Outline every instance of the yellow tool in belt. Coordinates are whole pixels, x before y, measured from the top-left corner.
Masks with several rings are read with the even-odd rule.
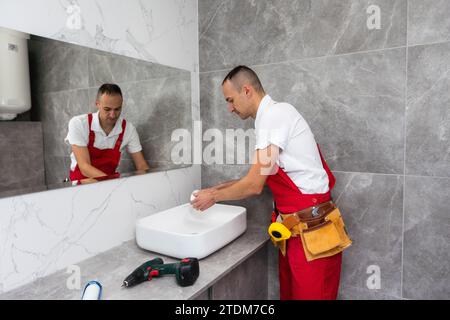
[[[290,238],[292,234],[291,233],[291,232],[286,226],[279,222],[273,222],[269,227],[268,231],[271,238],[273,242],[277,242],[282,240],[286,240]]]
[[[299,218],[295,215],[292,215],[284,219],[282,223],[276,222],[271,223],[268,229],[268,232],[274,245],[280,248],[280,249],[284,257],[286,250],[286,242],[292,235],[291,229],[296,225],[298,225],[300,222]]]

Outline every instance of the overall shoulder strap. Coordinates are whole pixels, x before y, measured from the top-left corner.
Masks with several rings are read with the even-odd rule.
[[[119,151],[122,143],[126,127],[126,121],[127,120],[123,119],[122,124],[122,131],[119,136],[116,142],[115,146],[115,150]]]
[[[92,121],[93,117],[92,113],[89,113],[88,116],[89,135],[89,139],[88,146],[93,146],[95,141],[95,134],[93,130],[92,132]]]

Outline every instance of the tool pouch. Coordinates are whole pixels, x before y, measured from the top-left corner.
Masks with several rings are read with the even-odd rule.
[[[286,250],[286,242],[291,236],[300,237],[307,261],[311,261],[320,258],[332,256],[342,251],[351,245],[352,241],[348,235],[340,212],[336,205],[332,204],[331,209],[326,209],[326,211],[317,216],[308,218],[300,217],[298,213],[288,214],[281,214],[283,221],[282,223],[276,222],[272,223],[269,228],[269,234],[274,245],[279,248],[284,257]]]
[[[336,206],[334,209],[319,219],[303,220],[299,223],[300,235],[307,261],[311,261],[316,259],[335,255],[347,248],[352,244],[352,241],[347,234],[343,220],[339,210]]]
[[[340,245],[342,241],[334,224],[330,221],[327,221],[319,225],[308,229],[303,231],[303,235],[304,243],[307,248],[311,254],[316,255],[330,250]]]

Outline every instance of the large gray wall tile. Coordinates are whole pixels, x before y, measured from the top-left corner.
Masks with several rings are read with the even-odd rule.
[[[64,140],[68,132],[68,123],[72,117],[82,114],[96,111],[94,101],[89,100],[88,89],[81,89],[79,90],[71,90],[49,93],[44,93],[39,96],[39,105],[34,106],[40,109],[40,118],[43,127],[44,141],[45,156],[70,156],[70,146],[65,143]]]
[[[25,189],[45,186],[44,160],[43,147],[43,139],[41,123],[37,122],[7,121],[9,122],[0,122],[0,148],[1,152],[0,161],[0,166],[2,174],[0,181],[0,190],[6,197],[6,192],[16,189]]]
[[[213,128],[224,129],[236,129],[240,128],[247,129],[254,128],[254,123],[253,119],[249,118],[247,120],[243,120],[235,114],[231,113],[227,110],[227,103],[224,98],[221,85],[224,78],[228,72],[224,72],[200,73],[200,93],[201,115],[203,129]]]
[[[409,0],[408,7],[408,44],[412,45],[429,43],[446,41],[450,41],[450,2],[447,0]]]
[[[124,103],[123,116],[136,127],[144,153],[145,158],[151,167],[173,164],[171,157],[171,153],[173,146],[178,143],[171,140],[172,132],[177,129],[185,129],[192,133],[191,98],[190,76],[188,73],[186,77],[156,79],[134,83],[127,83],[122,85],[124,96]]]
[[[212,286],[212,300],[267,300],[267,276],[268,272],[267,261],[267,249],[265,245],[255,253]],[[258,269],[258,273],[254,271]]]
[[[104,83],[119,83],[141,81],[159,78],[180,77],[188,77],[190,72],[175,68],[161,65],[137,59],[131,58],[97,50],[91,49],[89,51],[89,85],[92,87],[98,87]]]
[[[450,231],[450,178],[406,177],[405,220],[404,235],[403,296],[412,299],[450,299]]]
[[[408,53],[408,96],[406,150],[406,173],[410,175],[426,175],[450,177],[450,94],[450,43],[411,47]]]
[[[254,147],[255,143],[254,124],[253,119],[242,120],[240,117],[227,111],[226,103],[223,97],[221,83],[227,72],[215,72],[200,75],[200,92],[201,114],[203,134],[211,130],[219,130],[223,140],[223,153],[222,158],[217,157],[219,162],[231,165],[234,164],[247,164],[251,163],[255,152]],[[208,146],[216,141],[203,141],[204,152],[209,155]],[[230,135],[226,136],[229,129]],[[237,139],[232,136],[241,137]],[[208,165],[211,164],[207,162],[204,164]],[[203,160],[208,161],[208,159]]]
[[[341,289],[348,286],[357,288],[369,295],[374,291],[380,294],[397,297],[401,297],[401,280],[402,230],[403,208],[402,204],[403,198],[403,177],[394,175],[386,175],[334,172],[337,180],[336,186],[333,192],[333,197],[341,211],[342,215],[350,236],[354,242],[343,254],[343,263],[341,275]],[[367,268],[372,265],[379,266],[381,274],[381,289],[368,289],[367,284],[368,275]]]
[[[384,173],[403,173],[404,114],[405,106],[405,49],[394,49],[381,52],[315,59],[306,61],[283,63],[253,68],[258,74],[266,90],[275,100],[288,102],[296,107],[309,124],[330,166],[333,170]],[[254,120],[243,121],[235,115],[228,113],[221,89],[221,85],[225,72],[201,73],[201,113],[204,129],[209,128],[229,129],[240,128],[246,130],[254,127]]]
[[[37,93],[44,92],[52,92],[72,89],[85,88],[89,87],[88,58],[89,49],[80,46],[68,44],[63,42],[32,36],[29,42],[29,52],[31,83],[32,91]]]
[[[137,67],[134,58],[133,60],[126,57],[119,56],[106,53],[99,53],[92,50],[89,54],[89,85],[92,87],[98,87],[104,83],[114,83],[134,81],[139,80],[143,80],[143,76],[138,72],[143,69]]]
[[[406,44],[406,0],[381,0],[369,1],[365,0],[353,1],[349,0],[341,1],[324,0],[320,1],[302,0],[267,1],[235,0],[218,1],[199,0],[200,71],[218,70],[231,67],[238,64],[263,64],[295,59],[402,46]],[[369,30],[366,25],[367,17],[366,8],[373,3],[381,8],[381,30]]]

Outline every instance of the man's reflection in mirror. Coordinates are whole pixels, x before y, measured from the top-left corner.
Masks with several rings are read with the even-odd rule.
[[[122,153],[125,148],[130,155],[134,162],[136,170],[143,171],[148,170],[149,166],[144,158],[138,134],[132,123],[126,121],[121,115],[123,100],[122,92],[119,86],[115,84],[103,84],[99,89],[97,94],[96,101],[97,112],[75,116],[69,122],[69,126],[68,134],[65,140],[72,147],[70,174],[70,180],[75,181],[96,178],[108,176],[109,177],[119,176],[117,170]]]

